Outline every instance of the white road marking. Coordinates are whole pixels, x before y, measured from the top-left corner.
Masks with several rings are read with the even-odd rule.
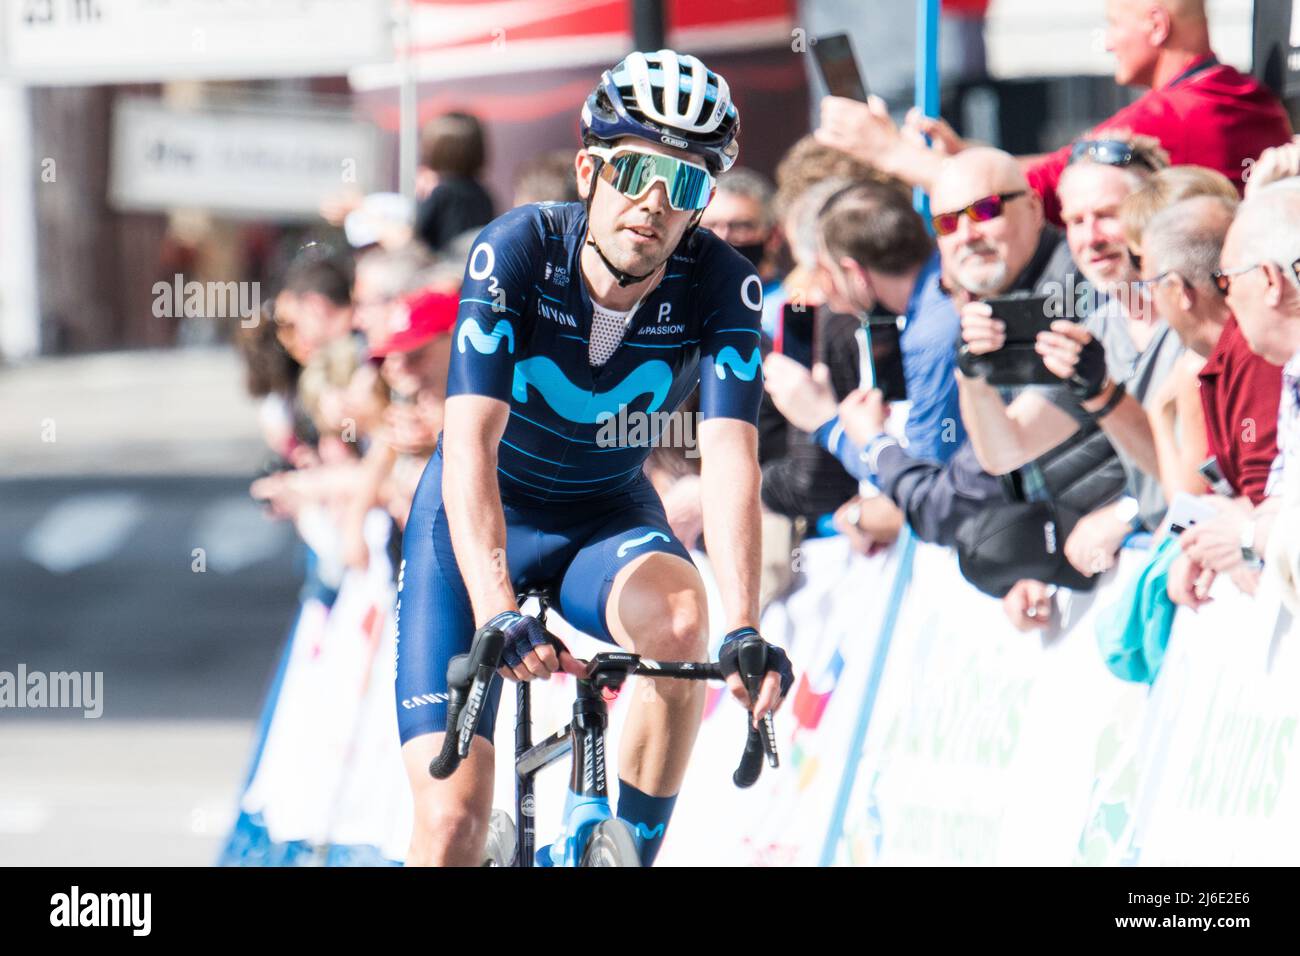
[[[263,513],[260,505],[247,496],[233,496],[214,502],[201,512],[194,525],[189,548],[204,548],[208,569],[224,574],[234,572],[272,557],[284,546],[292,533],[287,522],[270,520]]]
[[[139,495],[125,492],[105,492],[72,496],[55,504],[25,538],[22,548],[24,556],[54,573],[61,574],[107,559],[121,549],[143,517],[143,504]]]

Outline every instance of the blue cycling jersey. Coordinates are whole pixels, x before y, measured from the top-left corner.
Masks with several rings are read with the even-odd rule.
[[[696,229],[673,252],[660,284],[640,303],[618,348],[603,366],[592,367],[587,357],[593,307],[581,271],[580,258],[586,233],[586,214],[582,203],[544,203],[521,206],[491,222],[477,237],[467,265],[454,337],[447,395],[479,394],[510,403],[510,414],[497,456],[501,495],[508,500],[565,502],[605,496],[635,485],[655,437],[669,424],[669,416],[699,382],[702,418],[727,417],[756,423],[762,388],[760,341],[762,294],[760,279],[746,260],[708,230]],[[641,431],[616,427],[638,413],[645,416]]]

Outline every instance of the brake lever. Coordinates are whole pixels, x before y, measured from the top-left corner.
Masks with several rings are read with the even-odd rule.
[[[743,640],[738,650],[737,661],[740,673],[752,705],[757,703],[766,671],[767,659],[767,643],[760,638],[753,637]],[[759,731],[763,751],[770,767],[775,768],[779,766],[773,717],[769,711],[762,720]],[[753,711],[751,706],[749,712],[751,728],[753,725]]]

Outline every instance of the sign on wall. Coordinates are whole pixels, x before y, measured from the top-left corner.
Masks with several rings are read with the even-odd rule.
[[[261,218],[316,218],[322,199],[344,190],[370,191],[375,185],[379,144],[373,126],[353,120],[348,113],[319,110],[282,110],[259,107],[222,107],[191,111],[172,108],[156,98],[122,98],[115,104],[109,196],[116,208],[136,210],[164,210],[177,207],[206,209],[220,214]]]
[[[357,65],[391,58],[389,9],[385,0],[7,0],[3,4],[1,68],[5,74],[29,83],[54,85],[167,81],[178,79],[228,79],[286,76],[338,75]]]

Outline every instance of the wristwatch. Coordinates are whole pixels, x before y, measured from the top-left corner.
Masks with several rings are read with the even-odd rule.
[[[1114,382],[1114,387],[1111,395],[1105,403],[1095,411],[1089,413],[1093,420],[1098,422],[1112,412],[1119,405],[1126,393],[1125,385],[1121,382]],[[1107,378],[1108,383],[1114,381]],[[1103,385],[1103,392],[1107,386]]]
[[[1127,524],[1131,533],[1141,530],[1144,526],[1141,518],[1139,501],[1134,497],[1125,495],[1116,501],[1114,513],[1117,519]]]
[[[985,369],[981,367],[981,361],[983,357],[970,351],[969,346],[962,344],[958,350],[956,364],[959,371],[963,376],[969,379],[981,379],[985,377]]]

